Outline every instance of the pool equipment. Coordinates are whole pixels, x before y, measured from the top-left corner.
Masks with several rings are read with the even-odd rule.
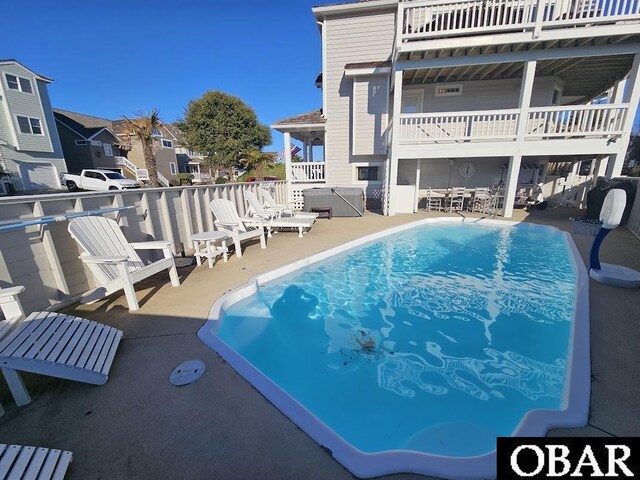
[[[627,197],[625,191],[620,189],[611,189],[605,198],[599,215],[600,223],[587,219],[571,219],[574,226],[574,232],[578,234],[596,234],[591,247],[589,259],[589,276],[599,283],[626,288],[635,288],[640,287],[640,272],[634,270],[624,266],[605,263],[601,263],[599,259],[600,248],[605,237],[613,230],[619,226],[625,209]]]

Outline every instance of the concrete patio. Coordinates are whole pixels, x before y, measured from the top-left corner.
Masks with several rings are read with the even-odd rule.
[[[30,375],[24,376],[33,400],[29,406],[16,408],[4,382],[0,382],[0,401],[8,412],[0,420],[0,442],[54,447],[73,451],[74,459],[67,477],[73,479],[273,478],[288,479],[354,478],[338,462],[292,423],[196,337],[215,298],[243,284],[254,275],[376,231],[422,218],[428,213],[390,217],[368,214],[362,219],[319,220],[303,241],[292,233],[276,233],[263,252],[257,243],[248,247],[242,259],[231,256],[229,263],[218,262],[213,269],[189,267],[179,269],[183,285],[173,289],[163,273],[137,286],[141,310],[128,314],[124,297],[118,293],[94,305],[74,305],[64,311],[122,328],[125,334],[107,384],[100,387]],[[637,290],[618,289],[591,282],[592,390],[590,424],[581,429],[551,431],[551,435],[640,436],[640,365],[638,361],[640,297]],[[618,228],[605,242],[601,259],[640,270],[640,241],[624,228]],[[168,375],[178,363],[198,357],[207,363],[207,371],[202,379],[193,385],[177,388],[168,383]],[[552,209],[541,212],[516,211],[517,219],[571,229],[568,217],[584,213],[569,209]],[[581,253],[585,256],[591,239],[574,237]],[[387,478],[425,478],[413,475],[395,475]]]

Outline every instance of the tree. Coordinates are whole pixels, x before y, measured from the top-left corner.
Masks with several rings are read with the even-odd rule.
[[[244,155],[244,166],[248,171],[253,170],[257,178],[264,178],[265,174],[265,170],[275,164],[275,156],[258,150],[251,150]]]
[[[634,176],[640,176],[640,134],[632,134],[630,139],[628,148],[626,154],[622,172],[623,175]]]
[[[191,101],[186,108],[184,118],[178,122],[179,127],[185,136],[187,142],[210,159],[211,165],[219,166],[228,172],[231,178],[234,168],[241,166],[241,160],[249,152],[259,150],[271,143],[271,135],[269,127],[260,123],[257,118],[256,113],[239,98],[214,90],[205,93],[200,99]]]
[[[137,117],[130,119],[123,115],[126,122],[128,134],[135,137],[141,142],[145,164],[149,174],[149,181],[152,187],[158,187],[158,180],[156,160],[156,149],[154,145],[154,139],[153,132],[158,129],[161,124],[158,109],[154,109],[147,115],[140,113]]]

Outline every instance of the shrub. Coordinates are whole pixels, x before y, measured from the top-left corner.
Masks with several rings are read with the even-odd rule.
[[[227,183],[227,178],[219,176],[215,180],[215,184],[223,184]]]

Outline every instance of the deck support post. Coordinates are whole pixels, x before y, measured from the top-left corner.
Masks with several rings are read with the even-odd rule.
[[[22,406],[29,404],[31,400],[30,396],[19,373],[16,370],[7,368],[1,368],[2,372],[5,378],[7,384],[17,405]]]
[[[421,159],[417,159],[416,173],[415,186],[415,195],[413,212],[416,213],[418,212],[419,204],[419,191],[420,187],[421,169],[421,165],[422,161]]]
[[[292,161],[291,150],[291,136],[289,132],[284,132],[284,141],[285,163],[285,172],[287,184],[287,195],[288,193],[287,203],[289,204],[293,202],[292,181],[292,176],[291,165]]]
[[[388,216],[394,216],[397,208],[397,186],[398,164],[399,159],[398,157],[400,130],[400,119],[402,100],[403,82],[403,70],[396,70],[393,79],[394,86],[393,99],[393,117],[394,127],[393,131],[391,155],[389,157],[390,164],[388,169],[389,175],[388,182],[384,185],[387,188]]]
[[[632,67],[628,77],[625,82],[628,87],[623,93],[624,85],[621,88],[618,84],[614,90],[614,96],[622,95],[623,98],[622,103],[627,104],[628,108],[623,125],[621,138],[617,139],[618,149],[617,154],[610,156],[607,167],[606,176],[609,179],[621,175],[623,165],[630,138],[631,132],[640,100],[640,63],[640,53],[636,53],[634,59]]]
[[[534,60],[525,63],[521,85],[518,105],[519,111],[517,126],[517,139],[518,153],[525,138],[528,121],[530,104],[537,62]],[[503,209],[503,217],[508,218],[512,217],[515,197],[522,159],[522,155],[519,153],[510,158],[505,187],[505,191]]]

